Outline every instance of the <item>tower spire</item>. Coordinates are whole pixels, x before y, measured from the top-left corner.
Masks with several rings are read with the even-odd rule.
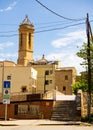
[[[26,15],[24,20],[23,20],[22,24],[29,24],[30,26],[31,22],[28,17],[28,15]]]
[[[20,24],[19,29],[19,45],[18,60],[18,64],[26,66],[27,65],[29,61],[33,61],[33,54],[34,50],[33,52],[34,40],[34,25],[32,24],[31,23],[27,15],[26,16],[22,23]]]

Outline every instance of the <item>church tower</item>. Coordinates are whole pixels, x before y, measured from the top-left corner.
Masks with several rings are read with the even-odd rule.
[[[32,24],[31,23],[29,19],[28,20],[28,16],[27,15],[21,24],[20,23],[19,30],[19,45],[18,58],[18,62],[17,60],[18,64],[22,65],[27,66],[28,62],[30,62],[34,60],[33,57],[33,52],[34,38],[34,25]]]

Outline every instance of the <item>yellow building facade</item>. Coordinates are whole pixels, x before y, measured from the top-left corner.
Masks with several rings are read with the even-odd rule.
[[[77,75],[76,69],[73,67],[63,67],[56,69],[55,76],[55,81],[57,90],[63,93],[64,94],[68,95],[72,95],[73,94],[72,90],[72,86],[75,82],[76,78],[76,73]]]
[[[0,62],[0,93],[2,93],[3,89],[3,83],[6,81],[10,81],[11,83],[11,93],[17,94],[24,93],[24,92],[27,93],[36,93],[37,79],[37,71],[31,67],[25,66],[19,66],[14,63],[10,61],[3,61],[5,62]]]
[[[60,62],[56,61],[49,61],[45,59],[44,54],[41,59],[37,61],[34,61],[34,26],[30,21],[27,16],[26,16],[22,23],[19,26],[19,40],[18,57],[17,64],[16,64],[13,62],[4,62],[4,66],[3,68],[2,65],[3,62],[1,62],[0,67],[0,94],[2,91],[2,81],[4,80],[8,80],[9,76],[11,79],[11,92],[14,93],[21,92],[40,93],[44,93],[51,90],[56,89],[61,92],[65,94],[72,94],[72,84],[75,82],[76,70],[74,67],[70,68],[65,68],[60,66]],[[31,70],[32,67],[34,71],[32,73]],[[37,76],[38,77],[34,79],[35,76]],[[34,73],[33,74],[33,75],[30,74]],[[3,72],[4,70],[4,74]],[[66,78],[68,79],[65,79]]]

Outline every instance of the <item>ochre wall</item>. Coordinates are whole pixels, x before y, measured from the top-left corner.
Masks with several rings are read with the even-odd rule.
[[[50,119],[51,117],[52,111],[53,103],[52,99],[51,101],[45,100],[41,100],[39,101],[22,102],[14,102],[10,104],[7,105],[7,114],[7,119],[11,118],[20,119],[38,119],[42,118],[46,119]],[[23,105],[38,105],[39,107],[40,114],[36,116],[32,116],[28,114],[22,115],[18,115],[16,114],[15,116],[15,105],[20,105],[18,104]],[[5,107],[6,105],[4,104],[0,104],[0,118],[3,118],[4,120],[5,114]]]

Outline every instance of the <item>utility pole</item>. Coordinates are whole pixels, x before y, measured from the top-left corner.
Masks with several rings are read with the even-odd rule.
[[[89,122],[91,122],[91,51],[90,51],[90,36],[92,38],[92,30],[91,30],[90,22],[89,22],[89,15],[87,14],[87,18],[86,18],[86,34],[87,34],[87,62],[88,62],[88,107],[87,110],[89,110],[87,111],[88,112],[88,120],[89,120]],[[93,39],[92,40],[93,40]],[[92,42],[93,42],[93,41]]]

